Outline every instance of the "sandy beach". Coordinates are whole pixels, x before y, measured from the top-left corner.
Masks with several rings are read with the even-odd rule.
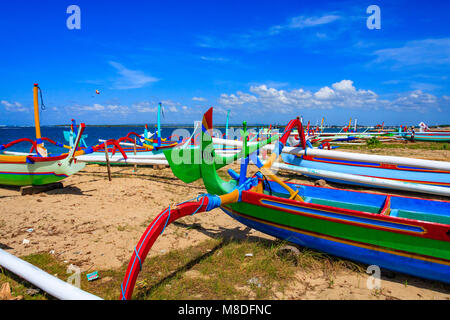
[[[127,263],[139,238],[152,219],[166,207],[198,196],[206,191],[200,181],[187,185],[175,178],[170,169],[155,169],[148,167],[138,167],[137,172],[133,172],[133,167],[112,166],[112,182],[108,181],[106,167],[97,165],[89,165],[81,172],[64,180],[64,188],[33,195],[21,196],[17,188],[0,188],[0,247],[17,256],[25,256],[33,253],[50,252],[60,261],[78,266],[84,271],[92,271],[100,269],[117,269]],[[320,272],[309,272],[299,269],[295,276],[296,280],[283,292],[275,292],[273,299],[450,299],[450,286],[401,274],[382,274],[382,292],[376,295],[366,285],[368,274],[349,271],[338,273],[331,288]],[[168,226],[163,236],[159,238],[150,252],[149,257],[160,255],[174,249],[184,249],[212,238],[257,239],[273,239],[269,236],[248,228],[229,217],[220,210],[216,209],[211,212],[183,218],[178,223]],[[450,151],[444,150],[426,154],[419,150],[396,150],[385,150],[393,155],[409,156],[437,160],[450,160]],[[280,173],[281,179],[313,184],[313,180]],[[238,165],[233,163],[232,168],[238,171]],[[423,196],[438,199],[441,197]]]

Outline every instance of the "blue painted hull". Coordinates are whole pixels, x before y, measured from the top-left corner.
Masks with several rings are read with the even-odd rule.
[[[364,166],[367,165],[373,165],[373,163],[367,163],[351,161],[347,161],[331,159],[332,163],[326,162],[321,162],[321,160],[326,161],[330,159],[315,157],[314,158],[320,161],[316,161],[306,160],[291,154],[282,154],[283,161],[289,164],[311,169],[317,169],[335,172],[358,175],[372,177],[381,178],[425,184],[444,187],[450,187],[450,174],[446,173],[435,172],[425,169],[423,171],[409,170],[405,167],[400,167],[404,170],[377,168]],[[364,185],[359,183],[310,175],[310,177],[317,178],[322,178],[332,182],[373,187],[370,185]]]
[[[312,236],[301,230],[293,231],[282,226],[275,226],[271,223],[255,219],[249,219],[243,214],[238,212],[234,212],[226,208],[220,207],[226,214],[247,226],[280,239],[288,241],[299,245],[328,253],[339,257],[364,263],[370,265],[376,265],[383,268],[398,272],[404,273],[423,278],[450,283],[450,266],[436,263],[393,254],[354,245],[347,244],[320,237],[320,235]]]

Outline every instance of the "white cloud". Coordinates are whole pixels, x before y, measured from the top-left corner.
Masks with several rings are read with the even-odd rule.
[[[128,69],[124,66],[118,62],[110,61],[109,64],[115,68],[120,76],[114,83],[114,89],[132,89],[141,88],[150,83],[160,81],[157,78],[146,75],[141,71],[137,70],[132,70]]]
[[[156,106],[151,106],[150,102],[146,101],[143,102],[135,103],[131,106],[138,112],[141,113],[156,113],[158,109],[158,107]]]
[[[335,28],[331,24],[337,21],[349,21],[349,19],[344,20],[340,16],[333,13],[327,13],[322,15],[312,16],[296,16],[286,20],[283,24],[268,26],[267,28],[258,30],[248,30],[241,33],[227,34],[223,34],[216,36],[198,36],[199,40],[197,44],[199,47],[222,49],[227,48],[238,49],[244,49],[252,51],[259,50],[263,50],[277,46],[291,46],[293,45],[298,46],[300,42],[299,37],[304,40],[306,39],[315,41],[327,39],[334,34],[342,32]],[[292,32],[296,31],[296,37],[290,37],[291,40],[281,36],[288,32]],[[207,60],[223,61],[222,58],[207,57],[203,56],[202,59]],[[329,32],[323,32],[325,28],[334,28]],[[312,30],[307,33],[306,30]],[[230,59],[226,59],[228,62]]]
[[[227,108],[243,108],[248,107],[261,113],[270,112],[290,113],[305,108],[321,109],[342,108],[357,108],[366,110],[382,108],[389,109],[395,111],[415,111],[424,112],[428,110],[438,109],[445,106],[449,101],[447,95],[440,98],[428,93],[418,90],[401,94],[391,100],[385,99],[381,99],[374,91],[370,90],[357,89],[351,80],[342,80],[331,85],[331,87],[325,86],[314,92],[302,88],[290,90],[278,90],[274,88],[270,88],[265,85],[253,86],[249,89],[250,93],[246,93],[239,91],[234,94],[221,94],[218,100],[219,104]]]
[[[332,86],[335,90],[343,92],[354,93],[356,92],[356,88],[353,85],[353,81],[349,80],[342,80],[342,81],[335,83]]]
[[[274,26],[269,29],[269,34],[275,35],[285,30],[299,29],[303,29],[307,28],[316,27],[329,24],[341,18],[340,16],[332,14],[326,14],[328,15],[305,17],[307,16],[297,16],[289,19],[288,23],[282,25],[278,25]],[[319,38],[323,38],[327,36],[322,33],[315,33]]]
[[[416,65],[420,66],[429,65],[445,65],[450,66],[450,38],[443,38],[441,39],[430,39],[411,41],[405,43],[402,47],[382,49],[378,50],[373,53],[377,58],[372,62],[377,63],[394,62],[396,67],[407,66],[412,66]]]
[[[204,110],[203,108],[189,107],[185,105],[182,105],[181,108],[182,113],[185,115],[196,115],[195,117],[198,119],[200,119],[202,114],[203,114]]]
[[[200,59],[205,61],[216,62],[228,62],[229,60],[228,58],[218,57],[211,57],[201,56]]]
[[[310,17],[300,16],[292,18],[289,24],[289,28],[300,29],[306,28],[309,27],[313,27],[321,25],[328,24],[337,20],[340,19],[340,16],[334,15],[324,15],[320,17]]]
[[[105,109],[106,108],[102,105],[98,104],[95,104],[91,106],[90,105],[78,107],[77,109],[83,111],[104,111]]]
[[[5,100],[1,100],[0,103],[2,105],[5,107],[6,111],[13,112],[25,112],[29,111],[27,108],[23,107],[21,103],[17,102],[10,102]]]
[[[233,94],[228,95],[226,94],[222,94],[219,99],[219,102],[224,105],[232,106],[237,105],[242,105],[247,103],[251,103],[258,102],[258,99],[254,96],[239,91],[238,93],[237,91],[237,95]]]
[[[104,105],[97,103],[96,103],[92,105],[86,105],[78,106],[80,105],[75,105],[68,107],[69,109],[73,111],[90,112],[104,112],[105,114],[118,113],[122,114],[126,114],[130,112],[130,108],[128,106],[118,105],[114,105],[110,104],[108,105]]]
[[[416,90],[405,95],[400,96],[394,100],[390,103],[386,105],[386,108],[395,110],[396,111],[403,111],[408,110],[412,111],[425,112],[431,108],[439,106],[439,100],[436,96],[426,93],[425,93],[420,90]]]
[[[321,88],[320,90],[315,93],[314,92],[314,97],[319,100],[329,100],[334,98],[335,96],[335,92],[330,88],[326,86],[326,87]]]
[[[200,97],[193,97],[192,99],[193,101],[206,102],[207,100],[206,98]]]
[[[132,106],[137,112],[144,113],[157,113],[158,109],[158,103],[154,102],[144,101],[145,102],[141,102],[133,104]],[[163,100],[161,101],[162,107],[162,109],[163,115],[167,109],[169,111],[172,112],[177,112],[178,108],[181,104],[179,102],[175,102],[171,100]]]

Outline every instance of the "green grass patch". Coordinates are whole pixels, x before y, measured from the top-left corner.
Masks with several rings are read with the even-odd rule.
[[[167,254],[164,259],[157,257],[150,259],[146,262],[135,292],[135,298],[140,299],[245,299],[253,298],[260,299],[272,299],[272,287],[274,283],[287,285],[293,276],[296,268],[290,262],[277,257],[276,250],[278,246],[271,242],[262,241],[258,242],[242,241],[244,242],[217,240],[209,240],[198,246],[192,247],[188,250],[175,250]],[[247,253],[251,253],[252,257],[246,257]]]
[[[11,287],[11,292],[12,296],[23,296],[23,299],[30,300],[45,300],[52,299],[54,298],[44,292],[40,291],[36,294],[33,295],[27,294],[27,289],[36,289],[35,287],[26,281],[18,277],[14,274],[5,269],[1,268],[0,281],[0,287],[4,282],[9,282]],[[50,274],[60,277],[60,276],[65,274],[67,267],[58,262],[53,256],[47,253],[40,254],[34,254],[21,258],[30,263],[43,269]]]
[[[377,148],[381,146],[383,144],[375,137],[371,137],[373,138],[368,139],[366,142],[367,147],[370,148]]]
[[[275,299],[274,291],[283,292],[291,284],[297,271],[309,272],[322,269],[325,278],[332,284],[336,270],[342,268],[362,272],[364,268],[352,262],[330,257],[320,252],[308,249],[301,249],[295,263],[288,257],[278,255],[279,249],[286,242],[259,240],[261,241],[211,239],[186,249],[172,250],[165,254],[146,259],[138,278],[132,299],[146,300],[215,299]],[[98,270],[100,279],[88,282],[86,274],[94,270],[81,273],[81,289],[105,299],[119,299],[120,287],[126,272],[127,263],[117,270]],[[28,255],[21,258],[64,281],[72,275],[67,269],[69,265],[55,258],[55,256],[47,253]],[[0,274],[0,286],[6,282],[10,282],[13,297],[21,295],[26,300],[46,300],[54,298],[42,291],[34,295],[27,295],[27,289],[34,288],[31,284],[23,280],[3,268]]]

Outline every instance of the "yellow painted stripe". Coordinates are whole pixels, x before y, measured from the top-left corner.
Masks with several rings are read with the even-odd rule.
[[[20,163],[26,163],[26,156],[22,156],[6,155],[0,155],[0,162]]]

